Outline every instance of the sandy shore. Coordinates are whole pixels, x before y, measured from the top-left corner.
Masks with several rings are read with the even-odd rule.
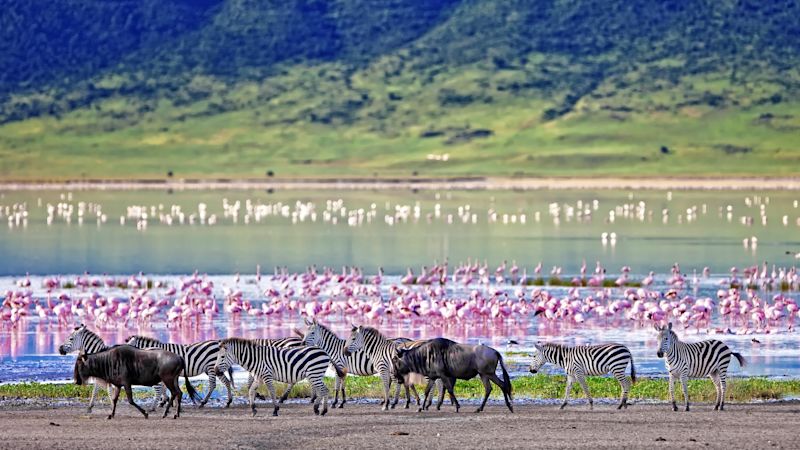
[[[49,182],[0,182],[0,191],[37,190],[129,190],[147,189],[160,190],[269,190],[406,190],[410,189],[431,190],[528,190],[573,189],[599,190],[610,189],[689,190],[800,190],[800,178],[698,178],[645,177],[641,178],[575,178],[571,177],[529,178],[465,177],[461,178],[378,179],[358,178],[334,179],[275,179],[267,180],[241,179],[133,180],[84,180]]]
[[[258,417],[251,418],[246,407],[198,409],[194,407],[184,408],[184,415],[178,420],[154,418],[146,420],[128,405],[120,402],[115,420],[109,421],[105,418],[110,408],[105,404],[98,406],[93,414],[87,416],[79,407],[0,406],[0,449],[59,448],[102,449],[115,448],[411,448],[628,448],[800,448],[800,403],[758,404],[731,404],[725,412],[714,412],[708,404],[696,404],[691,412],[672,412],[667,405],[633,405],[625,412],[603,404],[590,411],[582,404],[560,411],[554,406],[518,405],[514,415],[498,404],[489,405],[484,413],[473,414],[474,406],[465,407],[457,414],[447,405],[439,412],[418,413],[408,410],[381,412],[378,405],[347,405],[345,409],[332,411],[325,417],[315,417],[308,404],[291,404],[283,406],[280,417],[272,417],[268,405],[261,406]]]

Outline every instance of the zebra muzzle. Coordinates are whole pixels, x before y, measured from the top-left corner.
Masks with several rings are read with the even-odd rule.
[[[662,358],[664,354],[663,353],[663,352],[659,350],[658,352],[657,350],[657,356],[658,358]]]

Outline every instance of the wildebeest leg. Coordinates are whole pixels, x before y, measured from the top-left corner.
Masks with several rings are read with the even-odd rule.
[[[567,405],[569,400],[571,390],[573,381],[573,376],[570,374],[568,374],[567,377],[565,393],[565,397],[560,409],[564,409]]]
[[[166,417],[168,413],[171,406],[177,401],[176,409],[176,413],[173,418],[176,419],[180,416],[181,402],[182,393],[179,386],[178,378],[177,376],[169,386],[168,385],[171,396],[163,415],[162,418]]]
[[[129,403],[142,413],[147,420],[148,417],[148,413],[134,402],[133,397],[132,387],[129,383],[124,386],[125,387],[126,395]]]
[[[456,412],[459,412],[460,405],[455,395],[454,390],[455,378],[447,377],[442,379],[445,389],[447,389],[448,393],[453,404],[455,404]],[[440,406],[442,401],[440,399]]]
[[[511,404],[511,397],[509,392],[507,392],[505,384],[500,379],[495,373],[489,374],[489,379],[500,387],[501,391],[503,392],[505,403],[511,412],[513,413],[513,408]]]
[[[419,406],[420,404],[420,398],[416,388],[414,384],[411,384],[410,389],[413,393],[415,397],[417,405]],[[409,409],[410,405],[410,396],[407,396],[407,401],[405,407],[405,409]]]
[[[167,403],[166,406],[165,410],[162,416],[162,419],[166,417],[176,398],[172,386],[169,386],[170,398]]]
[[[483,399],[482,404],[476,409],[476,413],[481,412],[484,408],[486,404],[492,390],[492,387],[488,376],[484,375],[481,375],[481,381],[484,386],[485,390],[485,395]]]
[[[119,386],[115,386],[115,391],[114,395],[112,399],[112,410],[111,414],[107,417],[107,419],[111,419],[115,416],[115,412],[119,395],[121,390]]]
[[[423,394],[423,400],[422,405],[418,405],[418,413],[428,408],[431,402],[430,396],[430,392],[432,388],[434,383],[434,379],[429,379]]]

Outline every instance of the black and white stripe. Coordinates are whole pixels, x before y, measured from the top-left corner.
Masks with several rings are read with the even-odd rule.
[[[109,347],[99,336],[90,330],[83,324],[76,328],[58,349],[60,354],[64,355],[74,352],[81,352],[87,354],[92,354],[107,350]],[[107,387],[109,399],[113,398],[115,390],[114,386],[105,382],[100,379],[93,379],[94,386],[88,407],[87,408],[87,413],[91,413],[93,408],[98,390],[101,386]]]
[[[368,354],[362,351],[351,352],[348,356],[344,353],[346,340],[340,338],[328,328],[314,320],[306,320],[306,330],[302,341],[307,345],[319,347],[325,351],[331,359],[331,364],[343,374],[337,377],[335,383],[335,394],[332,406],[342,408],[346,401],[345,388],[347,374],[366,376],[372,375],[376,373]],[[342,396],[342,402],[338,403],[340,391]]]
[[[209,386],[208,391],[199,406],[205,406],[216,386],[216,381],[218,377],[227,388],[228,396],[226,407],[230,406],[233,398],[231,381],[223,375],[217,375],[215,368],[219,351],[219,341],[215,340],[204,341],[186,345],[164,343],[156,339],[143,336],[135,335],[126,340],[129,345],[142,349],[151,348],[161,348],[172,352],[184,358],[186,365],[187,376],[192,377],[207,373],[209,380]],[[227,371],[230,366],[223,362],[222,367],[222,372]]]
[[[724,410],[727,372],[732,356],[736,357],[742,367],[747,363],[741,354],[734,352],[723,342],[716,340],[710,340],[693,343],[686,343],[681,341],[672,329],[672,322],[666,327],[654,326],[658,332],[659,348],[656,355],[666,359],[666,367],[669,373],[669,392],[673,410],[677,411],[674,393],[674,382],[676,378],[680,379],[682,386],[685,402],[685,410],[689,412],[688,378],[696,378],[709,377],[715,385],[716,395],[715,410]]]
[[[269,346],[279,348],[292,348],[305,346],[302,339],[298,337],[284,337],[286,338],[268,339],[252,339],[251,342],[261,346]],[[284,403],[295,384],[290,384],[285,391],[279,400],[279,403]],[[252,373],[249,373],[246,385],[246,389],[248,392],[254,381],[254,377]],[[265,397],[257,393],[256,396],[259,400],[265,400]],[[229,366],[233,363],[229,360]],[[316,399],[313,397],[312,401]]]
[[[363,351],[368,357],[374,368],[374,373],[377,373],[383,382],[384,390],[384,401],[382,409],[385,411],[389,409],[390,399],[390,388],[394,377],[393,373],[394,369],[392,360],[395,355],[398,344],[394,340],[386,338],[376,329],[369,327],[359,326],[357,327],[353,326],[350,337],[346,340],[344,354],[348,355],[358,351]]]
[[[309,347],[280,348],[268,346],[261,346],[249,340],[237,338],[231,338],[219,341],[220,347],[216,364],[223,364],[227,361],[231,361],[241,366],[253,375],[255,380],[249,389],[249,400],[254,417],[256,410],[254,401],[256,388],[262,383],[266,384],[271,396],[274,408],[273,415],[277,416],[279,406],[277,402],[273,381],[279,381],[292,384],[304,379],[308,380],[311,385],[313,391],[318,397],[314,404],[314,414],[319,414],[320,397],[323,404],[322,415],[326,415],[327,409],[328,390],[323,381],[324,375],[330,362],[330,358],[324,350],[316,347]],[[224,367],[217,366],[217,373],[224,373]]]
[[[617,409],[626,408],[630,385],[636,381],[635,369],[631,353],[628,348],[620,344],[609,344],[578,346],[572,347],[549,343],[537,343],[530,367],[530,372],[535,373],[546,363],[557,365],[565,370],[567,377],[565,397],[561,406],[562,410],[568,403],[573,382],[577,381],[582,388],[588,400],[590,408],[593,408],[593,402],[585,376],[595,376],[611,373],[621,385],[622,390],[621,399]],[[631,368],[631,376],[630,381],[626,375],[626,369],[629,363]]]

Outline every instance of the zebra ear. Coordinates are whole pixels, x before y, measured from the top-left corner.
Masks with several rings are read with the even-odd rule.
[[[542,350],[542,342],[539,341],[534,344],[534,346],[535,348],[540,351]]]
[[[668,325],[668,329],[671,330],[672,330],[673,326],[672,322],[669,322]]]
[[[308,326],[312,325],[312,322],[306,317],[304,317],[304,322],[306,326]]]
[[[654,323],[653,326],[655,330],[659,332],[662,331],[662,327],[657,323]]]

